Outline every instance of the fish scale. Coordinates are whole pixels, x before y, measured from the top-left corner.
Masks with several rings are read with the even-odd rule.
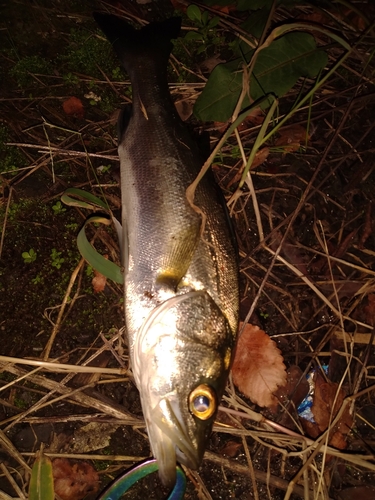
[[[223,197],[215,183],[212,173],[208,173],[197,186],[194,203],[206,216],[203,231],[201,214],[191,206],[186,197],[186,190],[196,177],[203,163],[199,150],[176,111],[170,95],[167,80],[167,67],[172,38],[176,38],[180,30],[180,18],[172,18],[137,30],[121,19],[107,14],[94,14],[95,19],[112,44],[129,76],[132,86],[132,108],[126,119],[120,119],[119,157],[121,174],[122,216],[125,238],[123,245],[126,255],[124,284],[125,318],[130,350],[131,365],[140,396],[152,452],[158,462],[160,478],[165,485],[173,486],[176,476],[176,460],[195,469],[200,465],[229,372],[237,332],[239,303],[237,254]]]

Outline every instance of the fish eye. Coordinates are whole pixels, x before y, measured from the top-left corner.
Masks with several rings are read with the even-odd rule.
[[[208,419],[215,413],[217,406],[217,401],[216,394],[212,388],[207,385],[203,384],[197,387],[190,393],[189,398],[189,408],[192,414],[198,418],[202,420]]]

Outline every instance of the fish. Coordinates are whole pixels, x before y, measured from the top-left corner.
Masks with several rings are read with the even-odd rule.
[[[176,479],[176,462],[197,470],[200,466],[229,373],[235,347],[239,310],[239,274],[236,244],[222,193],[218,187],[210,170],[197,185],[193,204],[185,192],[196,178],[204,162],[201,151],[189,130],[179,117],[169,91],[167,69],[173,39],[180,35],[181,18],[173,17],[136,29],[121,18],[110,14],[94,13],[95,20],[112,45],[130,79],[132,91],[132,106],[119,117],[119,147],[123,237],[122,245],[124,276],[124,309],[132,372],[139,392],[152,453],[157,460],[160,479],[165,486],[172,487]]]

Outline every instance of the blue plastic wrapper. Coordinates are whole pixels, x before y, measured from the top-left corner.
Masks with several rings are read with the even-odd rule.
[[[313,404],[314,395],[315,387],[315,373],[321,368],[314,368],[305,376],[309,384],[309,391],[307,395],[297,408],[297,410],[299,417],[303,418],[315,424],[315,420],[311,409]],[[322,369],[326,375],[328,371],[328,365],[322,365]]]

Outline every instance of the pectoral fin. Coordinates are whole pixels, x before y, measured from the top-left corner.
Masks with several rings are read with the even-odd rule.
[[[181,230],[172,236],[168,243],[163,256],[161,268],[156,281],[157,285],[176,290],[180,282],[187,272],[189,268],[198,244],[200,237],[200,218],[197,217],[197,223]]]

